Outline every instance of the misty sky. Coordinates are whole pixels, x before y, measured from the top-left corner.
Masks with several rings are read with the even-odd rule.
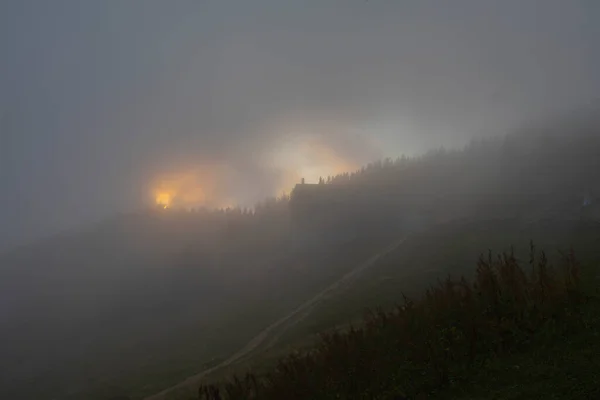
[[[160,0],[96,1],[88,0],[2,0],[0,8],[0,248],[117,212],[137,209],[151,203],[158,185],[185,185],[188,198],[216,206],[238,202],[249,204],[287,189],[301,177],[338,172],[378,158],[425,151],[428,147],[462,145],[472,136],[501,133],[527,119],[584,104],[597,97],[600,89],[600,2],[593,0],[455,0],[451,1],[403,0]]]

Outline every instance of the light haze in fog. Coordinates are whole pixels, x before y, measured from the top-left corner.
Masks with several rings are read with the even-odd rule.
[[[301,175],[321,172],[311,166],[323,164],[323,173],[352,168],[381,157],[418,153],[437,146],[461,146],[473,136],[503,133],[524,121],[592,102],[600,90],[599,3],[593,0],[427,1],[344,0],[291,2],[278,0],[234,1],[50,1],[4,0],[0,8],[0,249],[114,213],[138,209],[152,202],[152,188],[159,176],[197,171],[210,185],[210,204],[240,203],[249,204],[288,189]]]

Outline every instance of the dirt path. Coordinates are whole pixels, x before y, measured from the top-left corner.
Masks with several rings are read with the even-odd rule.
[[[190,377],[179,383],[154,395],[145,398],[145,400],[163,400],[166,394],[176,389],[187,387],[194,385],[198,385],[201,379],[211,373],[217,370],[230,365],[248,356],[262,345],[274,332],[274,336],[267,342],[266,348],[272,347],[283,333],[307,317],[315,306],[335,292],[342,288],[349,283],[362,272],[375,264],[378,259],[396,249],[406,239],[402,238],[392,244],[373,256],[365,262],[356,267],[329,286],[302,304],[290,313],[271,324],[253,338],[241,349],[219,364]]]

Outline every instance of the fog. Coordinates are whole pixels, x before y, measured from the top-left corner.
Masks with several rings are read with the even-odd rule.
[[[435,274],[468,274],[466,267],[484,249],[534,242],[554,248],[583,247],[584,263],[600,263],[600,74],[600,4],[592,0],[456,0],[452,1],[400,0],[236,0],[38,1],[8,0],[0,1],[0,371],[0,399],[145,399],[212,367],[233,367],[230,356],[249,362],[273,349],[273,355],[334,325],[356,320],[367,305],[377,307],[405,301],[401,296],[420,296]]]
[[[0,10],[0,249],[60,230],[151,205],[163,191],[179,191],[179,203],[217,207],[233,204],[251,205],[265,197],[288,191],[303,177],[313,181],[322,175],[333,175],[386,156],[421,153],[434,146],[461,147],[473,137],[504,133],[529,120],[583,106],[596,98],[600,88],[600,51],[598,47],[600,7],[594,0],[483,1],[459,0],[453,2],[364,0],[288,2],[270,0],[244,1],[153,1],[101,2],[4,0]]]

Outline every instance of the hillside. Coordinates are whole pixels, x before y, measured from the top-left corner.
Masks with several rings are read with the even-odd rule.
[[[0,397],[15,399],[106,399],[123,393],[135,399],[157,393],[224,361],[275,322],[283,318],[395,242],[407,236],[406,243],[355,278],[350,288],[310,307],[310,315],[279,335],[272,350],[301,341],[321,330],[359,318],[364,308],[396,302],[399,287],[406,284],[407,267],[419,275],[418,283],[408,285],[416,293],[441,273],[463,271],[484,249],[523,244],[533,238],[546,248],[583,247],[584,259],[597,230],[600,159],[600,137],[592,124],[571,134],[522,135],[471,143],[462,150],[438,150],[419,157],[380,161],[352,173],[327,178],[322,185],[298,185],[288,198],[266,200],[252,211],[237,209],[210,211],[152,210],[118,217],[83,231],[71,232],[0,255],[1,334],[2,351]]]
[[[522,224],[516,219],[507,220],[481,221],[468,223],[456,222],[436,226],[407,236],[400,245],[375,260],[374,264],[363,270],[351,281],[328,295],[321,301],[267,341],[267,345],[250,357],[210,373],[204,378],[205,382],[219,382],[231,378],[232,374],[243,375],[248,371],[262,373],[271,371],[284,356],[296,350],[309,349],[317,343],[321,334],[336,328],[346,329],[349,322],[358,327],[368,311],[378,309],[389,310],[405,301],[404,296],[414,299],[420,298],[425,290],[450,275],[457,277],[463,275],[470,279],[474,276],[476,262],[480,253],[487,253],[488,248],[498,251],[510,251],[512,245],[516,242],[515,255],[520,262],[529,262],[529,241],[533,239],[538,249],[548,249],[547,256],[556,265],[561,265],[560,251],[567,252],[572,245],[591,283],[600,273],[600,224],[587,220],[553,220]],[[168,399],[187,399],[193,396],[197,384],[186,390],[181,388]]]
[[[402,245],[378,260],[376,264],[363,273],[343,292],[325,301],[312,311],[311,315],[280,339],[282,343],[293,343],[348,322],[360,320],[368,310],[380,307],[386,309],[403,302],[403,295],[418,299],[426,288],[449,275],[456,277],[463,276],[471,278],[475,272],[473,266],[480,254],[492,249],[498,252],[514,250],[517,259],[523,261],[529,258],[529,242],[533,241],[538,248],[547,249],[547,256],[557,264],[560,260],[560,252],[567,252],[571,247],[576,251],[581,262],[590,270],[600,263],[600,223],[588,220],[563,220],[557,219],[525,224],[513,219],[506,220],[482,221],[468,223],[450,222],[408,236]]]
[[[425,204],[414,194],[402,197],[397,191],[402,185],[389,180],[384,184],[376,181],[378,176],[403,176],[402,163],[411,164],[403,160],[383,162],[349,175],[316,185],[298,185],[292,195],[291,204],[297,214],[324,216],[305,222],[306,229],[312,228],[320,232],[334,229],[329,221],[336,221],[336,215],[352,216],[340,226],[369,229],[369,221],[385,221],[384,215],[397,217],[384,222],[384,229],[402,224],[403,216],[413,216],[431,204],[438,214],[423,212],[424,218],[413,218],[421,222],[404,244],[367,271],[345,291],[322,302],[300,321],[274,340],[262,355],[212,374],[221,378],[248,369],[262,371],[291,349],[314,342],[309,337],[337,325],[358,320],[368,307],[386,307],[402,301],[402,293],[417,296],[429,285],[449,273],[456,275],[468,273],[478,254],[490,248],[506,250],[516,243],[521,244],[516,253],[522,255],[531,239],[548,250],[553,259],[571,246],[577,249],[587,264],[600,262],[597,250],[600,235],[597,206],[581,206],[584,193],[594,187],[591,181],[596,172],[588,167],[596,162],[592,155],[598,148],[595,136],[582,136],[573,138],[556,137],[552,145],[542,150],[534,146],[521,150],[520,157],[486,158],[485,164],[500,160],[499,168],[516,162],[527,168],[520,175],[509,169],[508,178],[502,172],[494,171],[504,179],[492,178],[488,187],[474,186],[461,198],[446,189],[456,183],[448,172],[447,181],[439,179],[438,197],[421,196],[429,202]],[[461,163],[465,154],[440,151],[418,161],[426,165],[450,157]],[[557,154],[559,148],[565,149],[565,153],[587,155],[583,158],[569,158],[572,164],[567,166],[553,158],[539,154]],[[513,138],[485,144],[476,150],[494,155]],[[489,168],[470,170],[473,175],[488,175]],[[360,183],[369,173],[376,184]],[[509,177],[522,192],[511,191]],[[504,192],[497,189],[492,183],[504,184]],[[441,162],[441,169],[448,169],[448,164]],[[576,186],[587,188],[577,193]],[[536,181],[535,176],[542,177],[541,182]],[[357,212],[362,212],[358,218],[353,218]],[[463,177],[459,177],[459,183],[464,184]],[[180,396],[187,398],[184,390]],[[530,164],[532,159],[539,163]]]
[[[597,347],[600,329],[598,309],[600,250],[600,225],[583,221],[560,221],[546,222],[530,229],[513,225],[516,221],[503,221],[495,232],[481,232],[482,226],[448,226],[441,232],[427,232],[412,241],[407,240],[382,257],[346,290],[320,304],[307,318],[308,324],[279,339],[288,345],[266,351],[252,359],[205,378],[205,382],[217,382],[218,386],[202,386],[200,399],[264,399],[285,397],[290,399],[319,398],[395,399],[402,398],[496,398],[509,399],[542,398],[593,398],[597,390],[597,363],[592,355]],[[508,250],[498,259],[484,255],[476,262],[461,263],[461,256],[467,248],[476,244],[468,240],[475,235],[481,240],[533,235],[547,243],[576,241],[584,259],[572,258],[570,251],[545,253],[537,247],[525,246],[515,253]],[[463,301],[486,302],[494,292],[486,294],[484,273],[490,265],[500,286],[498,313],[506,312],[496,321],[482,310],[481,318],[491,318],[490,326],[478,334],[477,367],[464,359],[471,329],[463,328],[470,318],[478,318],[470,307],[481,307],[486,310],[494,305],[468,306]],[[414,247],[425,235],[437,246],[436,238],[444,240],[458,236],[457,243],[466,242],[464,248],[444,249],[434,255],[441,274],[417,268],[420,262],[432,262],[432,256]],[[452,358],[444,358],[442,349],[405,364],[405,352],[411,355],[420,335],[426,335],[434,346],[446,346]],[[455,273],[466,272],[469,281],[476,280],[478,286],[473,286],[473,297],[461,297],[464,280],[434,282],[448,271]],[[332,331],[335,321],[348,322],[358,303],[366,307],[375,304],[383,305],[381,310],[355,320],[350,328],[345,323]],[[196,387],[171,393],[170,399],[194,399]],[[396,293],[381,291],[380,278],[401,278],[392,283]],[[533,296],[542,284],[542,291],[559,297],[537,303]],[[460,330],[456,337],[446,337],[442,327],[449,323]],[[450,381],[439,381],[438,362],[443,365]],[[560,294],[562,285],[578,281],[576,291],[569,290]],[[520,293],[512,290],[525,290],[528,303],[514,303]],[[306,328],[322,334],[308,343]],[[536,322],[536,312],[549,312]],[[523,286],[516,286],[514,279],[524,279]],[[414,314],[408,314],[408,305],[414,305]],[[414,327],[401,318],[410,318]],[[510,307],[524,307],[520,312]],[[365,368],[365,363],[379,367]],[[581,303],[577,296],[584,296],[585,300]],[[404,264],[409,257],[413,264]],[[405,293],[412,293],[407,302]]]
[[[598,388],[597,363],[593,355],[597,349],[600,324],[598,304],[600,289],[596,278],[599,272],[598,227],[576,224],[577,235],[588,244],[586,261],[581,263],[570,250],[553,262],[542,251],[530,246],[528,257],[521,260],[511,251],[492,256],[482,255],[476,263],[477,267],[467,280],[446,278],[435,285],[426,277],[414,273],[407,285],[418,283],[423,289],[420,295],[406,299],[400,291],[397,306],[373,312],[351,326],[325,333],[309,345],[295,346],[297,350],[236,369],[237,377],[217,378],[217,385],[200,385],[200,399],[305,399],[351,398],[355,399],[488,398],[517,399],[550,397],[582,399],[595,398]],[[196,399],[192,389],[188,394],[182,391],[169,398]],[[396,258],[393,251],[388,257]]]

